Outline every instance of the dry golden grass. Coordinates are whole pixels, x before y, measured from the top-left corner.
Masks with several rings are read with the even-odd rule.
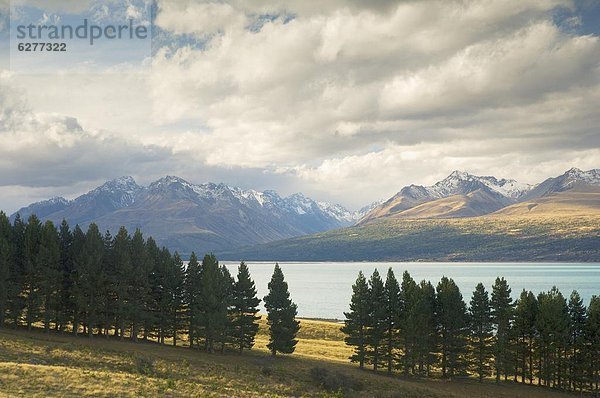
[[[136,344],[98,337],[91,340],[51,334],[47,335],[39,331],[30,332],[9,330],[0,330],[0,397],[257,397],[312,396],[316,397],[339,396],[329,394],[311,379],[310,371],[317,366],[346,375],[362,384],[362,390],[348,395],[360,397],[559,397],[568,395],[544,389],[507,383],[499,385],[489,382],[481,384],[471,380],[450,382],[439,380],[404,379],[360,370],[346,361],[352,351],[342,343],[338,323],[302,319],[297,350],[294,355],[271,358],[266,349],[267,337],[263,319],[255,350],[240,356],[232,353],[220,354],[208,354],[182,347],[176,348],[149,343]]]

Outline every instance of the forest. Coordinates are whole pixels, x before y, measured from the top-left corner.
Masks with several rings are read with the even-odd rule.
[[[416,282],[406,270],[399,282],[390,268],[384,281],[376,269],[368,281],[361,271],[353,287],[353,293],[343,329],[346,343],[355,349],[350,359],[361,367],[372,366],[374,371],[399,372],[405,375],[428,377],[436,375],[450,379],[473,376],[480,381],[489,377],[499,380],[541,385],[563,390],[598,392],[600,369],[600,297],[593,295],[587,309],[577,291],[573,291],[567,300],[557,288],[535,295],[530,291],[523,290],[515,301],[511,297],[511,289],[504,278],[496,278],[490,294],[481,282],[477,285],[467,306],[458,287],[452,279],[443,276],[435,288],[429,281]]]
[[[131,237],[123,226],[114,237],[108,232],[102,235],[95,224],[91,224],[85,234],[78,225],[72,231],[65,220],[57,229],[50,220],[43,224],[34,214],[25,223],[18,215],[12,225],[4,213],[0,212],[0,325],[24,326],[29,330],[39,324],[46,331],[69,332],[75,335],[114,337],[133,340],[155,340],[162,344],[168,339],[175,347],[184,337],[190,348],[201,348],[208,352],[223,351],[228,347],[241,352],[252,348],[258,328],[258,306],[261,300],[256,297],[256,289],[245,263],[240,263],[237,278],[233,278],[225,266],[220,266],[215,256],[209,253],[200,261],[193,253],[186,267],[178,253],[171,254],[167,248],[159,248],[152,238],[145,239],[138,228]],[[276,264],[268,294],[264,299],[270,333],[269,349],[273,355],[294,352],[299,324],[296,320],[297,308],[292,301],[281,269]]]

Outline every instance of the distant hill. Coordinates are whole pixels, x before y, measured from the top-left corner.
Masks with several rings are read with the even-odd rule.
[[[500,217],[490,215],[481,217],[438,219],[383,219],[372,223],[232,250],[218,253],[219,258],[224,260],[269,261],[442,261],[537,262],[541,261],[600,262],[600,215],[551,217],[519,216]]]
[[[65,219],[73,226],[77,224],[84,228],[94,221],[103,230],[109,230],[114,234],[122,224],[131,231],[139,227],[147,235],[153,236],[159,244],[164,245],[185,255],[194,250],[201,253],[227,249],[244,245],[263,243],[352,225],[363,213],[350,211],[339,205],[315,201],[299,193],[283,198],[273,191],[260,192],[253,190],[246,190],[221,184],[207,183],[199,185],[192,184],[180,178],[168,176],[154,182],[147,187],[140,186],[130,177],[124,177],[113,180],[73,200],[58,198],[29,205],[11,216],[12,220],[18,212],[24,219],[35,212],[40,218],[58,223]]]
[[[495,216],[544,216],[548,217],[567,216],[584,216],[597,214],[600,215],[600,187],[595,187],[580,185],[571,190],[531,199],[501,209],[494,213]]]

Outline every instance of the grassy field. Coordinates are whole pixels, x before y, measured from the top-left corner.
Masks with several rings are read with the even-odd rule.
[[[521,397],[543,398],[566,397],[570,395],[542,388],[520,385],[510,382],[497,385],[491,381],[481,383],[471,380],[452,381],[412,379],[404,379],[397,376],[391,377],[369,371],[361,371],[346,361],[350,351],[343,343],[338,323],[302,320],[296,355],[273,358],[269,356],[265,346],[267,338],[263,322],[255,350],[242,356],[233,353],[207,354],[182,347],[176,348],[149,343],[134,344],[97,337],[92,340],[52,334],[47,335],[40,331],[29,332],[0,329],[0,397],[277,397],[293,396],[324,397],[340,396],[375,397]],[[310,375],[316,368],[326,369],[336,379],[349,380],[355,390],[342,395],[329,392]]]
[[[497,216],[445,219],[387,219],[365,225],[341,229],[260,245],[220,254],[219,258],[239,260],[308,261],[581,261],[589,262],[600,261],[600,215],[576,216]]]

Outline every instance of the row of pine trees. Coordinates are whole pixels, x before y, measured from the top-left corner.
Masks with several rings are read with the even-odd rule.
[[[391,373],[398,371],[406,375],[431,376],[438,373],[445,378],[474,375],[480,380],[493,376],[497,381],[504,380],[541,385],[565,390],[598,392],[600,377],[600,297],[593,296],[587,310],[577,291],[573,291],[568,301],[557,288],[535,295],[530,291],[523,290],[517,300],[511,299],[511,289],[504,278],[496,278],[490,295],[481,282],[477,285],[467,306],[458,287],[452,279],[443,277],[436,287],[426,280],[418,283],[405,271],[400,283],[390,267],[385,282],[376,269],[368,282],[361,271],[354,285],[349,311],[342,329],[346,335],[346,343],[354,347],[354,353],[350,359],[362,368],[370,364],[375,371],[382,368]]]
[[[4,213],[0,211],[0,325],[25,326],[30,329],[41,323],[45,330],[98,336],[159,341],[163,345],[168,338],[176,346],[185,336],[190,347],[212,352],[230,347],[240,352],[252,348],[259,328],[258,308],[260,301],[246,264],[241,263],[235,279],[225,266],[220,266],[214,255],[207,255],[200,261],[193,253],[186,267],[179,255],[157,245],[152,238],[145,239],[139,229],[131,236],[123,226],[114,237],[107,231],[103,236],[95,224],[91,224],[85,233],[77,225],[72,231],[65,220],[57,229],[51,221],[42,223],[34,214],[25,222],[17,215],[12,225]],[[290,298],[288,287],[280,267],[276,265],[265,302],[270,330],[269,348],[274,356],[277,352],[290,353],[294,351],[299,324],[296,320],[297,308]]]

